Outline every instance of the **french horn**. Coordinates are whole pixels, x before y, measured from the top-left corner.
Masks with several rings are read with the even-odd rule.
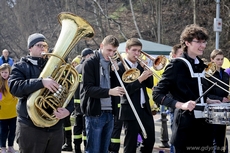
[[[33,93],[28,97],[27,102],[27,109],[29,116],[35,125],[39,127],[50,127],[54,125],[59,121],[53,113],[57,108],[62,107],[66,107],[74,94],[77,87],[79,83],[79,76],[76,70],[69,64],[65,63],[65,59],[72,49],[77,43],[80,39],[85,38],[90,38],[94,36],[94,31],[90,24],[82,18],[71,13],[65,12],[61,12],[58,16],[59,23],[62,25],[61,32],[54,48],[52,55],[48,60],[46,64],[39,77],[40,78],[44,78],[51,77],[62,86],[57,93],[53,93],[46,88],[43,88]]]

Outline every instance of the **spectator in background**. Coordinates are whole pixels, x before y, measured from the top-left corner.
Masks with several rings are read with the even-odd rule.
[[[6,49],[5,48],[2,52],[2,56],[0,58],[0,65],[4,64],[2,63],[7,63],[11,66],[12,66],[14,62],[12,58],[9,57],[9,51]]]
[[[72,60],[71,64],[72,64],[75,69],[77,65],[80,64],[81,60],[81,56],[79,55],[78,55]]]
[[[11,67],[9,64],[5,63],[0,66],[0,95],[1,93],[0,102],[0,141],[1,153],[7,153],[5,152],[11,153],[15,153],[15,151],[13,147],[15,137],[16,123],[16,116],[17,118],[16,110],[17,98],[13,96],[12,95],[9,91],[8,82],[9,74],[10,76]],[[8,148],[6,152],[6,143],[8,140]]]

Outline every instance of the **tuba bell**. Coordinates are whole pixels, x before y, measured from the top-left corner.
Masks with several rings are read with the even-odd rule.
[[[57,41],[52,54],[51,55],[39,77],[40,78],[45,78],[50,77],[60,84],[62,88],[58,92],[54,93],[51,92],[46,88],[41,89],[33,93],[28,97],[27,102],[27,109],[29,116],[35,125],[39,127],[50,127],[54,125],[59,121],[53,113],[58,107],[66,107],[74,94],[77,87],[79,83],[79,77],[77,71],[70,65],[72,64],[65,63],[65,59],[72,49],[77,43],[81,38],[92,38],[94,35],[94,31],[90,24],[82,18],[71,13],[63,12],[58,15],[59,22],[62,26],[60,35]]]

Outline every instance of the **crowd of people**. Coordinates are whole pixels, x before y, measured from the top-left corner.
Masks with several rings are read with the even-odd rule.
[[[195,24],[185,26],[180,37],[180,43],[176,44],[172,49],[169,62],[166,66],[159,82],[154,84],[154,75],[152,70],[148,68],[140,62],[143,44],[136,38],[131,38],[126,41],[125,53],[125,57],[122,57],[117,50],[119,46],[119,41],[115,36],[111,35],[106,36],[100,44],[99,49],[95,50],[88,48],[84,48],[81,53],[74,58],[70,64],[78,73],[79,83],[74,95],[65,106],[54,109],[52,113],[57,122],[49,126],[41,126],[34,120],[29,111],[31,108],[27,106],[27,102],[31,95],[39,90],[46,89],[54,94],[62,92],[59,82],[51,77],[44,78],[40,76],[49,58],[41,54],[50,52],[46,37],[40,33],[35,33],[30,35],[27,42],[28,54],[19,61],[14,63],[13,59],[9,57],[9,50],[3,49],[0,59],[0,141],[1,153],[15,153],[14,144],[15,140],[19,146],[19,153],[61,153],[61,151],[74,151],[76,153],[118,153],[120,148],[120,140],[121,130],[124,129],[124,138],[123,153],[134,153],[138,152],[147,153],[152,153],[155,142],[155,126],[150,101],[151,97],[158,105],[169,108],[172,133],[170,153],[205,152],[213,152],[217,153],[222,152],[228,153],[228,141],[226,137],[226,125],[211,124],[206,121],[206,118],[197,118],[195,112],[198,109],[197,104],[220,104],[228,102],[229,88],[222,83],[229,84],[229,76],[228,71],[222,68],[224,55],[221,49],[216,49],[211,52],[209,61],[215,63],[216,67],[216,71],[212,75],[218,79],[209,78],[212,82],[216,82],[218,85],[211,88],[207,94],[201,95],[214,84],[202,78],[203,73],[207,67],[207,63],[200,58],[204,53],[209,37],[206,29]],[[152,93],[150,98],[147,89],[151,89]],[[74,126],[71,122],[72,117],[74,117]],[[80,148],[83,141],[84,151]],[[136,144],[140,142],[140,147]],[[118,55],[119,58],[113,58]]]

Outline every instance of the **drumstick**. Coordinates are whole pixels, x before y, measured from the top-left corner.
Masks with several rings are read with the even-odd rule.
[[[218,83],[215,83],[205,91],[200,97],[195,100],[196,104],[204,95],[206,95],[209,90],[211,90],[212,87]]]
[[[201,98],[205,95],[206,95],[209,90],[211,90],[211,88],[214,88],[212,87],[218,83],[215,83],[210,87],[199,97],[195,100],[196,104],[200,99]],[[189,110],[186,110],[181,113],[183,114]]]

